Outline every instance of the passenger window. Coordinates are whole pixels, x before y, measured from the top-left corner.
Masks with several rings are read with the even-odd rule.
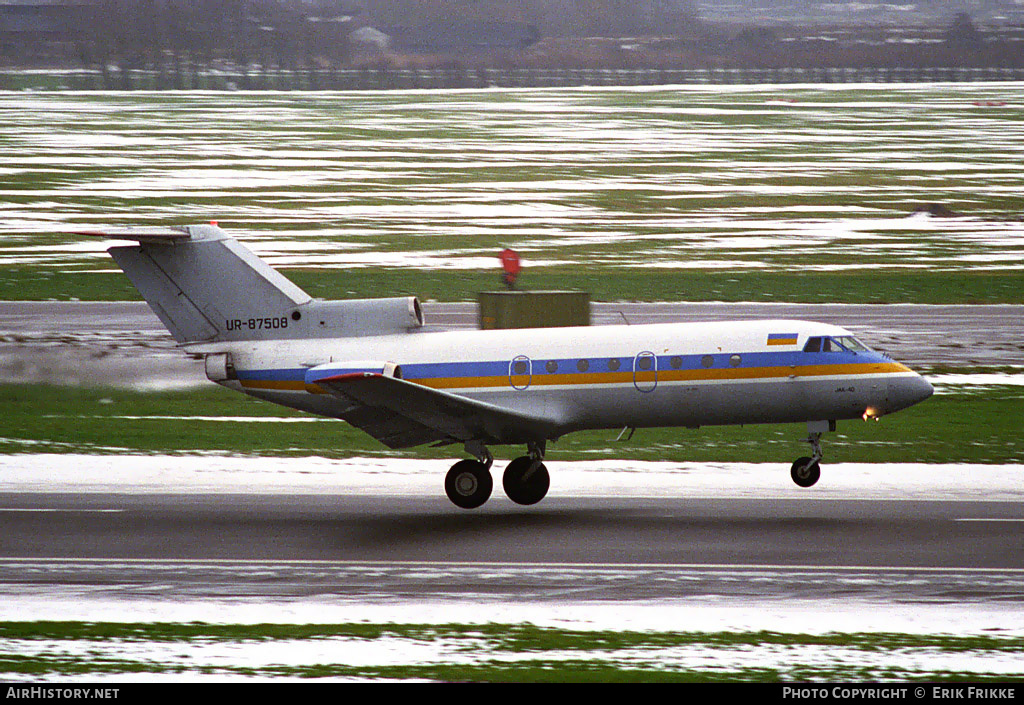
[[[589,370],[589,363],[586,359],[582,359],[577,361],[577,368],[579,372],[585,372]]]
[[[611,371],[615,371],[619,370],[620,366],[620,360],[617,358],[612,358],[608,360],[608,369]]]
[[[678,356],[673,356],[670,360],[670,366],[674,369],[680,369],[682,364],[682,359]]]
[[[710,355],[704,355],[701,359],[701,363],[703,368],[709,368],[713,366],[714,358]]]
[[[639,369],[644,370],[648,370],[652,369],[652,357],[648,356],[639,357],[638,364]]]
[[[734,367],[738,367],[741,362],[741,356],[737,354],[730,356],[729,361],[730,366]]]
[[[547,362],[545,368],[548,373],[553,373],[557,371],[558,365],[557,361],[552,360]]]
[[[516,360],[513,365],[513,373],[517,375],[521,375],[526,374],[527,370],[527,362],[520,360]]]

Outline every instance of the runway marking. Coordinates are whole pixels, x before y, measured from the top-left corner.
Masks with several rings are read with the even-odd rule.
[[[126,511],[125,509],[73,509],[51,508],[0,508],[0,512],[17,513],[122,513]]]
[[[255,566],[290,568],[328,567],[349,568],[392,568],[483,569],[620,570],[693,570],[716,571],[767,571],[845,572],[986,573],[1024,574],[1024,568],[940,566],[866,566],[846,565],[840,566],[765,564],[692,564],[638,563],[483,562],[479,561],[455,562],[346,560],[325,560],[193,559],[96,558],[42,557],[0,557],[0,566],[38,563],[65,564],[70,566],[95,564],[164,567],[204,567],[247,568]]]
[[[953,521],[964,522],[1024,522],[1024,518],[958,518]]]

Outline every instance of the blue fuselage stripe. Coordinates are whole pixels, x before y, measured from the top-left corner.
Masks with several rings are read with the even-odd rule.
[[[711,355],[657,355],[657,372],[704,370],[720,370],[793,366],[799,367],[881,363],[892,363],[891,359],[877,352],[836,352],[814,353],[798,351],[781,351],[777,352],[719,353]],[[418,363],[401,363],[403,379],[412,381],[509,376],[512,359],[497,361]],[[634,371],[634,357],[592,357],[560,359],[531,359],[528,371],[521,373],[539,377],[546,375],[590,375]],[[237,370],[238,378],[243,381],[275,381],[304,382],[307,368]],[[618,360],[618,368],[609,365],[610,360]],[[555,363],[554,369],[547,369],[550,362]],[[736,355],[740,356],[738,362],[731,359]],[[582,359],[586,365],[578,365]]]

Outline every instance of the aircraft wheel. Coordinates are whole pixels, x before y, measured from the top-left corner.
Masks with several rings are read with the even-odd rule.
[[[478,461],[470,459],[466,459],[455,463],[446,475],[445,484],[445,490],[450,500],[459,507],[467,509],[477,508],[485,503],[491,494],[493,483],[491,476],[486,466]]]
[[[791,476],[794,482],[801,487],[807,488],[812,486],[820,479],[820,467],[818,462],[809,457],[801,457],[794,462],[791,469]]]
[[[531,505],[540,501],[545,497],[550,485],[550,478],[547,470],[543,462],[535,461],[529,456],[522,456],[510,462],[503,475],[503,486],[506,494],[513,501],[522,505]]]

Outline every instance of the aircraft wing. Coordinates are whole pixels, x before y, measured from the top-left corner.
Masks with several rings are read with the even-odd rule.
[[[480,440],[486,443],[505,444],[558,437],[558,424],[553,420],[521,413],[377,373],[357,372],[324,377],[310,381],[333,394],[352,402],[354,407],[342,417],[390,448],[404,448],[431,442],[450,443]]]

